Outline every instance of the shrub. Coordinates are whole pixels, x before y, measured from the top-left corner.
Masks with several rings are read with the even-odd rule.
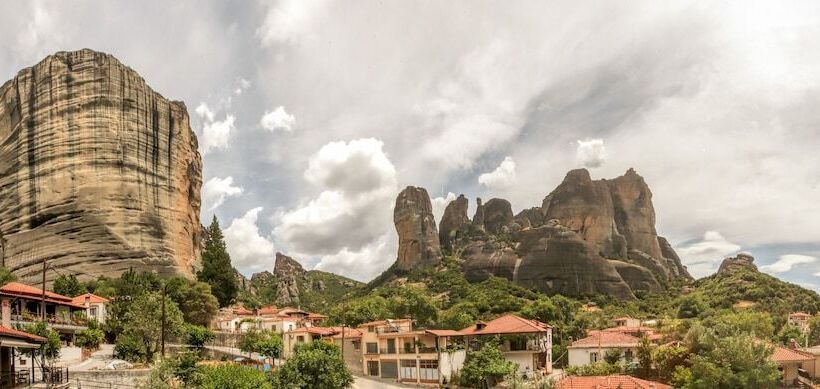
[[[104,337],[104,331],[97,329],[85,329],[77,332],[75,336],[75,345],[84,349],[97,350],[102,342]]]
[[[517,365],[506,360],[500,350],[496,341],[491,341],[486,343],[479,351],[468,354],[466,361],[460,373],[460,379],[462,383],[477,388],[493,387],[496,382],[513,373],[517,370]]]
[[[259,370],[249,367],[233,364],[218,364],[220,365],[209,366],[201,368],[201,375],[197,387],[203,389],[272,389],[272,385],[265,373]]]

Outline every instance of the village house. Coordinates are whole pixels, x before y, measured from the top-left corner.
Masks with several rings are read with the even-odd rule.
[[[641,324],[641,320],[625,316],[626,317],[621,317],[613,319],[614,322],[616,327],[639,327],[643,324]]]
[[[621,360],[626,364],[632,363],[635,357],[637,349],[640,343],[640,339],[626,333],[615,331],[595,331],[588,337],[574,341],[568,347],[568,366],[581,366],[591,364],[603,360],[607,352],[614,350],[621,350]]]
[[[310,327],[318,325],[328,317],[320,314],[313,313],[290,307],[278,308],[274,306],[263,307],[255,310],[249,310],[241,306],[235,306],[221,310],[216,320],[216,329],[223,332],[244,333],[251,329],[268,330],[283,333],[304,327]]]
[[[797,350],[797,344],[793,342],[790,347],[785,347],[774,344],[774,353],[768,358],[777,364],[781,374],[781,385],[788,387],[802,387],[797,381],[802,372],[803,377],[809,382],[815,378],[816,369],[815,366],[817,358],[813,353],[805,351]]]
[[[414,330],[412,319],[388,319],[361,324],[358,329],[361,333],[361,351],[363,355],[361,369],[365,375],[397,380],[405,383],[428,384],[440,384],[448,382],[453,372],[459,370],[463,365],[466,355],[465,350],[456,346],[458,338],[464,336],[457,330]]]
[[[28,352],[33,353],[35,349],[39,348],[41,344],[45,343],[46,339],[41,337],[7,327],[8,326],[0,326],[0,388],[28,387],[29,384],[32,383],[31,370],[25,369],[18,370],[15,364],[16,357]]]
[[[104,324],[107,316],[107,305],[110,301],[109,299],[89,293],[88,293],[74,297],[71,302],[77,305],[81,305],[85,307],[85,312],[88,319],[93,320],[100,324]]]
[[[9,328],[20,328],[34,323],[45,317],[46,323],[59,334],[62,341],[67,344],[71,343],[76,332],[87,328],[83,320],[74,314],[87,311],[84,305],[74,303],[72,298],[48,291],[44,292],[40,289],[17,282],[10,282],[0,288],[0,325]],[[43,303],[45,303],[45,316],[42,312]]]
[[[611,375],[607,376],[575,376],[565,377],[556,383],[556,389],[672,389],[671,386],[657,382],[649,381],[626,375]]]
[[[479,322],[458,332],[465,336],[468,344],[472,344],[470,340],[477,337],[496,336],[502,341],[500,347],[505,359],[518,365],[518,373],[527,376],[531,376],[538,372],[548,374],[552,373],[552,329],[549,325],[533,320],[525,319],[515,315],[508,314],[485,323]]]
[[[361,344],[362,332],[357,329],[346,327],[302,327],[283,334],[283,358],[288,360],[294,353],[295,349],[298,345],[305,344],[316,341],[323,341],[337,345],[341,350],[345,364],[356,374],[362,374],[362,355]]]
[[[809,332],[809,321],[812,315],[804,312],[796,312],[788,314],[787,323],[792,326],[796,327],[800,329],[801,333],[806,334]]]

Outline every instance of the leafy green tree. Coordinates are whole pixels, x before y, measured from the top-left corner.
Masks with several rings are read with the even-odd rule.
[[[338,346],[325,342],[315,341],[298,345],[294,351],[294,355],[271,377],[275,388],[326,389],[347,388],[353,384],[353,378],[342,358]]]
[[[562,321],[562,314],[558,307],[554,304],[550,298],[546,297],[542,297],[532,303],[525,306],[521,311],[522,316],[550,324]]]
[[[387,299],[381,296],[375,295],[369,295],[364,297],[352,300],[341,304],[331,311],[331,316],[338,323],[353,327],[357,326],[363,323],[390,317],[392,313],[388,307]]]
[[[603,376],[622,373],[622,367],[616,364],[611,364],[604,361],[599,361],[591,364],[576,366],[570,366],[565,369],[565,373],[570,376]]]
[[[717,336],[728,336],[740,333],[746,333],[760,338],[771,339],[774,333],[774,327],[771,316],[765,312],[759,312],[744,310],[743,311],[729,312],[710,317],[703,322],[705,326],[712,329]]]
[[[689,355],[689,351],[686,347],[675,345],[671,345],[669,346],[658,346],[652,353],[652,357],[657,373],[659,379],[664,382],[671,382],[678,366],[685,367]]]
[[[776,364],[768,359],[773,351],[771,346],[746,334],[727,337],[717,337],[712,334],[708,336],[707,344],[702,353],[689,358],[691,366],[687,368],[680,366],[676,369],[673,381],[675,385],[686,389],[737,388],[773,388],[777,385],[780,375]]]
[[[795,326],[787,324],[783,326],[777,336],[780,343],[788,345],[791,340],[795,340],[800,344],[802,344],[805,338],[805,337],[801,329]]]
[[[101,294],[112,299],[107,308],[106,322],[103,328],[111,340],[116,339],[122,332],[126,323],[126,316],[133,301],[145,294],[155,291],[160,290],[162,286],[162,282],[157,275],[149,272],[138,273],[132,270],[123,273],[120,278],[112,279],[100,279],[96,286],[96,290],[105,289],[111,293]]]
[[[75,336],[74,344],[79,347],[86,349],[95,350],[99,349],[100,345],[103,341],[104,337],[104,332],[99,329],[89,328],[89,329],[78,331]]]
[[[429,326],[437,320],[438,316],[438,310],[432,299],[420,288],[405,286],[394,291],[393,295],[388,299],[388,305],[392,312],[392,316],[396,318],[412,317],[420,327]]]
[[[135,354],[149,364],[160,347],[160,343],[162,336],[162,297],[160,293],[152,292],[140,296],[133,301],[128,312],[125,316],[125,323],[122,334],[117,339],[117,346],[121,352],[126,345],[130,351],[135,351]],[[183,322],[182,314],[176,304],[166,296],[165,301],[165,331],[166,341],[174,335],[179,333],[182,328]]]
[[[815,345],[820,344],[820,315],[815,315],[809,319],[809,341],[810,345]]]
[[[203,326],[187,323],[183,327],[183,333],[187,344],[197,349],[202,349],[208,341],[212,341],[215,337],[215,333],[208,328]]]
[[[694,294],[684,296],[681,300],[681,303],[678,309],[677,316],[679,318],[693,318],[697,317],[710,308],[700,295]]]
[[[215,215],[207,231],[204,250],[202,254],[203,268],[197,275],[198,280],[209,284],[221,307],[227,306],[233,303],[237,296],[239,289],[235,275],[235,271],[231,264],[231,260],[229,256],[223,234],[216,216]]]
[[[609,364],[614,365],[618,364],[621,360],[624,354],[623,350],[619,348],[613,348],[615,349],[610,349],[605,352],[604,357],[604,361]]]
[[[239,343],[240,351],[257,353],[263,356],[274,358],[280,357],[283,347],[283,342],[281,334],[272,331],[251,329],[242,338]]]
[[[65,296],[72,297],[78,296],[87,293],[86,289],[74,274],[64,275],[60,274],[54,281],[52,288],[54,292]]]
[[[15,275],[5,267],[0,267],[0,286],[2,286],[10,282],[16,281],[17,279],[16,275]]]
[[[478,311],[474,304],[467,302],[461,302],[442,312],[439,316],[439,320],[438,327],[450,329],[462,329],[474,324],[478,316]]]
[[[644,378],[649,378],[651,374],[652,364],[652,354],[654,346],[646,335],[640,338],[639,344],[636,350],[636,355],[638,364],[637,369],[638,375]]]
[[[219,311],[219,303],[217,299],[212,293],[211,286],[203,282],[193,281],[180,277],[174,277],[166,280],[167,290],[167,294],[178,306],[183,315],[185,322],[195,324],[201,326],[208,326]]]
[[[480,351],[469,353],[461,372],[461,382],[466,383],[472,387],[477,388],[488,388],[493,387],[500,380],[516,371],[517,365],[506,360],[495,341],[486,342]]]
[[[254,368],[233,364],[219,364],[201,368],[201,375],[197,387],[203,389],[271,389],[272,387],[264,372]]]
[[[54,330],[47,326],[47,324],[41,321],[39,321],[25,327],[22,331],[45,338],[46,342],[39,347],[39,351],[51,364],[60,357],[62,344],[58,333]]]

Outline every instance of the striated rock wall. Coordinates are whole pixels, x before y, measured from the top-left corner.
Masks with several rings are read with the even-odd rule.
[[[397,197],[394,210],[394,222],[399,238],[399,244],[396,265],[398,270],[405,271],[421,266],[437,264],[441,259],[441,249],[435,221],[429,196],[425,188],[408,186]]]
[[[110,55],[87,50],[52,54],[33,67],[21,70],[16,77],[0,86],[0,233],[3,237],[2,263],[25,281],[39,279],[43,259],[63,273],[76,273],[85,278],[102,275],[113,276],[131,268],[192,277],[200,262],[201,229],[199,219],[201,175],[202,164],[185,105],[167,100],[151,89],[139,75]],[[58,273],[48,270],[47,279],[52,280]]]
[[[441,220],[439,224],[439,239],[442,247],[450,249],[458,234],[461,230],[469,225],[470,221],[467,215],[468,207],[468,201],[463,194],[452,201],[446,206]]]

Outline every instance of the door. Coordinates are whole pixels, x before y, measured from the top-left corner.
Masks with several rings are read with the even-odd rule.
[[[369,361],[367,362],[368,374],[369,376],[373,376],[378,377],[379,375],[379,362],[377,361]]]
[[[394,339],[387,339],[387,353],[390,354],[395,354],[396,352],[396,340]]]
[[[391,378],[395,379],[398,378],[398,366],[397,361],[381,361],[381,378]]]

